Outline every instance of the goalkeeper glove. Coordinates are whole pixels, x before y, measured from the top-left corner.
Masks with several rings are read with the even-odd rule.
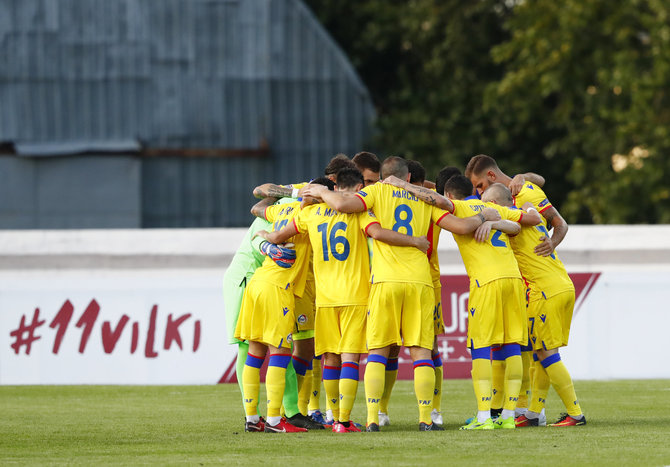
[[[260,249],[263,254],[268,256],[279,266],[283,268],[290,268],[295,263],[296,253],[294,249],[288,248],[270,243],[266,241],[260,245]]]

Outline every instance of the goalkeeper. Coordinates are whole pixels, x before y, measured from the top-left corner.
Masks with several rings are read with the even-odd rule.
[[[261,266],[265,258],[269,254],[277,264],[283,267],[290,267],[295,259],[295,250],[282,246],[270,244],[261,237],[253,238],[257,231],[270,228],[270,223],[258,217],[251,225],[241,243],[224,275],[223,285],[224,297],[224,307],[229,344],[238,344],[238,350],[236,369],[236,373],[240,390],[243,396],[242,379],[242,373],[247,356],[249,346],[248,342],[236,339],[234,335],[241,306],[242,297],[247,284],[257,268]],[[307,417],[302,416],[298,408],[298,394],[297,379],[293,365],[289,364],[286,374],[286,383],[283,401],[284,410],[287,418],[291,424],[304,428],[315,429],[317,424]],[[292,198],[284,198],[278,203],[293,202]]]

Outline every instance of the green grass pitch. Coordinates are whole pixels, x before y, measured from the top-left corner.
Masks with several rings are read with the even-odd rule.
[[[576,390],[588,419],[587,426],[567,428],[529,428],[510,431],[464,432],[457,429],[476,410],[470,380],[445,380],[444,385],[443,408],[446,432],[418,432],[416,403],[411,382],[397,382],[390,406],[391,426],[383,428],[381,433],[356,433],[336,435],[330,432],[312,432],[304,434],[284,434],[244,433],[241,400],[237,385],[187,386],[0,386],[0,465],[48,464],[53,465],[147,464],[170,465],[415,465],[670,465],[670,380],[576,381]],[[560,402],[552,389],[548,401],[548,417],[551,422],[560,414]],[[362,383],[353,416],[355,420],[365,422]]]

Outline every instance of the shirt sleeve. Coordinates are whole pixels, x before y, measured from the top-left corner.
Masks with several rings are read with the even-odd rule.
[[[371,210],[367,210],[362,212],[358,214],[359,218],[359,223],[362,230],[367,234],[367,230],[369,226],[376,223],[379,224],[379,221]]]
[[[502,207],[498,209],[501,214],[501,217],[504,219],[516,222],[520,222],[523,216],[523,211],[520,209],[511,209],[507,207]]]
[[[358,196],[364,204],[366,210],[370,210],[374,206],[375,200],[375,195],[377,191],[376,188],[376,184],[371,186],[367,187],[356,193],[356,196]]]
[[[552,207],[552,205],[548,199],[546,195],[542,189],[536,185],[527,183],[524,186],[523,203],[530,201],[540,213]]]

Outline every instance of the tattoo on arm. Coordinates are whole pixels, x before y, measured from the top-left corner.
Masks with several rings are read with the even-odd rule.
[[[269,197],[281,198],[282,197],[290,197],[292,194],[292,189],[275,185],[273,185],[268,188],[267,193]]]

